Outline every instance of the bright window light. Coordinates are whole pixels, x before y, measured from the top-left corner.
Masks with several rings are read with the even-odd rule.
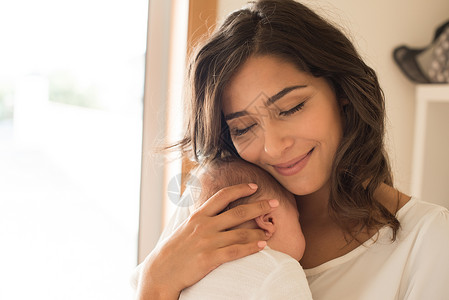
[[[0,299],[130,299],[132,295],[129,279],[137,261],[137,245],[142,133],[142,114],[148,4],[148,0],[40,0],[7,0],[0,3],[0,134],[0,280]]]

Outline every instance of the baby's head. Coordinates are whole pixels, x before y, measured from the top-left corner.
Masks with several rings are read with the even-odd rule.
[[[263,215],[242,224],[235,228],[260,228],[269,234],[270,238],[267,242],[268,246],[273,249],[287,254],[299,261],[302,257],[305,247],[305,242],[299,221],[299,216],[294,195],[289,192],[284,188],[268,173],[262,169],[241,159],[231,158],[226,160],[217,160],[213,162],[206,168],[202,168],[198,175],[202,188],[200,196],[196,203],[197,208],[199,206],[221,189],[225,187],[242,183],[255,183],[259,186],[257,190],[253,195],[236,200],[232,202],[226,207],[224,211],[228,210],[239,205],[255,202],[260,200],[279,199],[280,205],[273,212]]]

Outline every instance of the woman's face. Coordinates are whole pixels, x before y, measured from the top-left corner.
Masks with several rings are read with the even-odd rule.
[[[242,158],[263,168],[275,177],[283,186],[296,195],[307,195],[315,192],[328,185],[334,156],[342,136],[342,125],[339,105],[332,87],[324,78],[317,78],[299,70],[292,64],[273,56],[255,56],[248,59],[235,75],[225,89],[222,109],[228,124],[234,145]]]

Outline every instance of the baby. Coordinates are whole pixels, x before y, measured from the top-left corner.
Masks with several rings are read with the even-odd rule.
[[[249,256],[223,264],[211,272],[196,284],[183,290],[180,296],[181,300],[196,299],[313,299],[302,267],[298,262],[304,253],[305,242],[299,221],[299,216],[294,195],[283,188],[270,174],[258,167],[239,159],[230,159],[225,161],[221,160],[213,163],[207,168],[202,170],[198,175],[202,188],[200,196],[194,206],[199,206],[219,190],[227,186],[243,183],[256,183],[259,187],[253,195],[239,199],[229,204],[224,211],[243,204],[260,200],[273,199],[279,200],[280,204],[274,211],[246,222],[234,228],[259,228],[265,231],[270,237],[264,250]]]

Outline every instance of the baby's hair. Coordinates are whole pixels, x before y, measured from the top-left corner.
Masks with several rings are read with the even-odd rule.
[[[198,174],[202,189],[200,197],[196,201],[195,206],[198,207],[222,188],[233,185],[244,183],[256,183],[258,187],[257,191],[252,195],[238,199],[230,203],[222,212],[242,204],[248,203],[249,199],[254,199],[260,195],[265,194],[275,199],[279,200],[282,205],[286,201],[295,202],[294,195],[281,186],[274,177],[264,170],[257,166],[237,158],[230,157],[223,159],[218,159],[207,165],[207,168],[201,170]]]

